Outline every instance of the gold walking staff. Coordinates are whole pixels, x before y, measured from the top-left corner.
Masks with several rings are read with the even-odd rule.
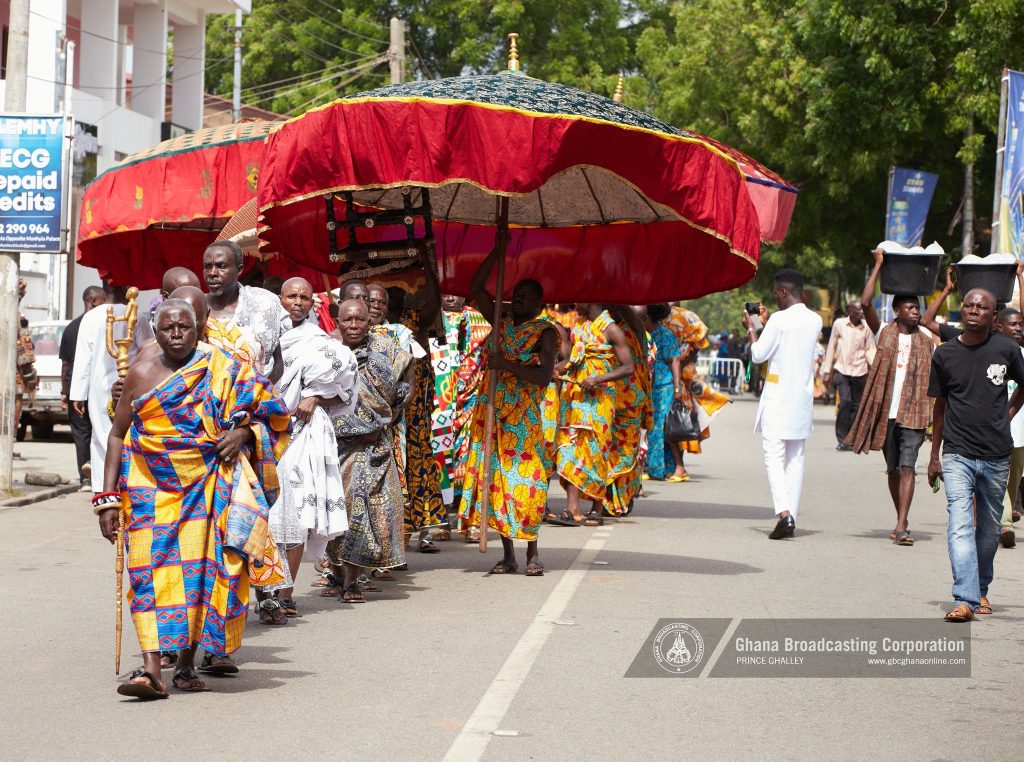
[[[108,307],[106,319],[106,346],[108,354],[116,360],[117,375],[122,381],[127,374],[129,366],[128,351],[133,342],[137,318],[137,306],[136,302],[139,292],[138,288],[132,287],[127,290],[128,303],[125,313],[122,317],[115,317],[113,305]],[[115,664],[115,674],[120,674],[120,665],[122,634],[123,586],[125,538],[124,513],[123,506],[119,506],[116,545],[115,575],[116,579]],[[125,338],[113,339],[114,322],[123,322],[127,325]],[[114,411],[114,403],[112,397],[107,406],[108,415],[113,419]]]

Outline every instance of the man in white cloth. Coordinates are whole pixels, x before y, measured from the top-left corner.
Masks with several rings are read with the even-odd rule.
[[[237,243],[225,240],[215,242],[206,248],[203,257],[203,275],[208,291],[208,302],[210,313],[207,326],[207,342],[232,354],[249,359],[257,370],[276,383],[281,371],[279,342],[282,331],[286,326],[285,315],[278,296],[264,289],[240,284],[238,278],[242,268],[244,253]]]
[[[88,311],[81,320],[75,352],[76,359],[69,389],[69,398],[75,411],[82,416],[88,415],[92,428],[90,445],[91,487],[94,493],[103,492],[103,474],[107,441],[112,425],[107,408],[113,384],[117,380],[116,361],[106,350],[106,324],[108,307],[112,307],[116,317],[124,316],[126,309],[125,289],[121,287],[105,287],[110,304]],[[129,348],[129,360],[133,362],[141,347],[154,337],[150,323],[142,318],[136,324],[133,344]],[[115,340],[126,337],[126,323],[120,321],[113,324],[113,336]]]
[[[781,269],[774,277],[774,294],[779,311],[770,316],[762,304],[759,316],[764,325],[759,338],[751,317],[744,311],[743,324],[748,332],[751,360],[754,364],[769,363],[766,381],[757,412],[754,431],[762,433],[765,464],[776,515],[779,519],[769,539],[793,538],[803,482],[805,441],[812,431],[813,371],[817,338],[822,328],[822,319],[803,304],[803,275],[795,270]]]
[[[346,531],[348,524],[333,418],[353,413],[359,366],[352,351],[342,343],[331,338],[314,323],[306,320],[313,305],[313,288],[305,279],[297,277],[286,280],[281,289],[280,303],[289,316],[287,329],[280,338],[283,373],[277,384],[278,391],[293,415],[294,425],[292,438],[278,466],[281,489],[277,500],[270,510],[269,525],[283,556],[287,558],[291,579],[276,587],[263,588],[265,593],[276,589],[277,601],[285,616],[299,616],[293,597],[295,579],[306,543],[312,557],[322,557],[328,541]]]

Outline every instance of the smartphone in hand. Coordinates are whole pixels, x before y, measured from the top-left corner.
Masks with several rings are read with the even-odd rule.
[[[744,309],[750,317],[751,328],[756,331],[761,329],[762,325],[760,319],[760,302],[745,302]]]

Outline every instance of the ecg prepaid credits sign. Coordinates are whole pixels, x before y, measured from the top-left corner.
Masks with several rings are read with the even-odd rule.
[[[970,624],[953,627],[939,619],[692,619],[660,619],[624,676],[629,677],[816,677],[917,678],[971,677]]]
[[[60,253],[62,240],[63,199],[65,187],[65,116],[0,115],[0,250]]]

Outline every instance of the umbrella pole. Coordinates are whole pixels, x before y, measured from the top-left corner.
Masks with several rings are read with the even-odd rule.
[[[493,477],[491,466],[491,458],[494,446],[495,402],[497,379],[497,371],[493,368],[488,370],[487,383],[487,407],[484,431],[481,488],[479,552],[487,553],[487,536]],[[507,236],[502,236],[497,265],[497,275],[491,336],[491,352],[493,356],[500,351],[500,340],[507,240]],[[497,206],[497,226],[499,230],[508,226],[509,201],[508,197],[500,197]]]

